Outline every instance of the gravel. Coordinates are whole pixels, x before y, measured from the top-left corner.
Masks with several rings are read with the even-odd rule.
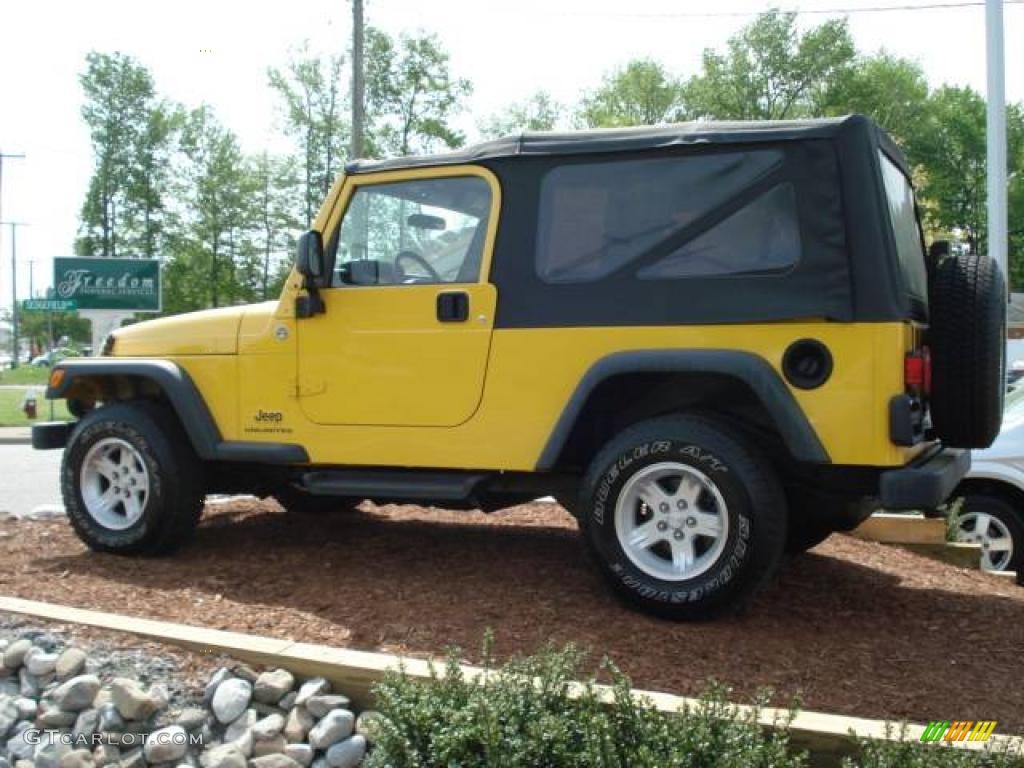
[[[246,666],[223,667],[210,674],[207,686],[196,689],[181,678],[172,662],[131,649],[70,646],[58,635],[26,626],[23,621],[0,615],[0,768],[305,768],[317,764],[322,768],[358,767],[367,752],[364,737],[353,734],[356,718],[347,696],[329,693],[330,685],[323,679],[298,681],[287,670],[256,670]],[[48,738],[36,744],[29,736],[38,728],[52,729]],[[305,703],[315,700],[318,715],[299,703],[300,694]],[[289,712],[275,705],[288,698]]]

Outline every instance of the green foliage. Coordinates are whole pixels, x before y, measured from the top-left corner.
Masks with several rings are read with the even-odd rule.
[[[825,87],[822,99],[822,115],[833,115],[858,113],[870,116],[886,129],[898,142],[906,144],[917,136],[921,118],[929,93],[928,85],[922,69],[917,63],[881,51],[877,55],[858,59],[852,67],[845,69]]]
[[[628,680],[611,665],[604,666],[611,676],[615,707],[606,706],[591,683],[574,692],[569,684],[581,674],[583,656],[572,647],[512,661],[481,679],[466,679],[453,651],[443,675],[434,673],[430,683],[417,682],[400,673],[390,674],[376,689],[378,708],[384,716],[375,733],[376,747],[368,761],[370,767],[425,768],[436,766],[487,766],[491,768],[575,767],[584,768],[609,767],[638,768],[738,766],[805,766],[805,756],[788,754],[785,731],[767,737],[756,722],[756,711],[741,715],[726,703],[727,689],[712,688],[697,707],[677,714],[661,714],[648,702],[632,698]]]
[[[860,751],[857,757],[844,759],[842,768],[1024,768],[1024,760],[1006,744],[996,745],[988,744],[984,751],[972,751],[956,748],[947,743],[925,745],[920,742],[906,739],[905,727],[897,733],[890,734],[899,736],[898,740],[858,740]]]
[[[46,350],[55,345],[60,338],[67,337],[71,340],[86,343],[90,340],[90,324],[75,313],[59,313],[27,312],[21,311],[19,315],[19,336],[30,340],[34,348]]]
[[[349,96],[343,81],[344,58],[340,55],[323,58],[310,53],[305,43],[283,71],[272,67],[268,72],[270,86],[283,99],[285,130],[296,142],[304,175],[303,194],[303,214],[307,223],[312,220],[346,158],[351,127],[347,119]]]
[[[481,134],[488,139],[517,134],[524,131],[538,131],[553,130],[562,116],[563,108],[547,91],[538,91],[525,101],[510,105],[502,114],[493,115],[480,126]]]
[[[430,34],[402,35],[397,42],[380,29],[368,28],[366,35],[366,71],[367,145],[375,156],[405,155],[461,146],[466,138],[451,125],[451,119],[462,110],[464,99],[473,91],[470,81],[452,76],[448,55],[437,38]]]
[[[81,212],[81,232],[75,248],[79,254],[96,256],[153,257],[159,253],[165,224],[165,203],[163,192],[168,176],[168,161],[172,148],[172,139],[181,119],[177,108],[159,98],[149,72],[132,58],[119,53],[107,54],[92,52],[86,56],[86,69],[80,79],[85,98],[82,115],[89,129],[96,164]]]
[[[724,54],[708,49],[704,51],[702,72],[686,82],[684,93],[685,111],[694,118],[763,120],[792,118],[820,113],[823,100],[832,82],[844,76],[855,62],[855,48],[845,20],[831,20],[803,33],[796,28],[797,14],[776,10],[766,11],[729,40]]]
[[[662,124],[680,119],[682,89],[680,83],[668,73],[661,64],[649,59],[632,60],[623,68],[605,77],[601,86],[594,92],[584,97],[576,121],[583,127],[614,127]]]

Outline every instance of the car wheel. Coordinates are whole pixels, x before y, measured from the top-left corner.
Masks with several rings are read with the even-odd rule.
[[[580,497],[580,522],[583,536],[609,582],[629,602],[655,614],[676,619],[700,618],[745,600],[773,574],[781,558],[786,537],[786,504],[781,484],[768,461],[727,426],[703,415],[660,418],[636,425],[617,436],[594,459],[586,475]]]
[[[273,493],[273,497],[284,510],[291,513],[306,515],[322,515],[344,510],[350,510],[359,504],[362,500],[349,497],[312,495],[293,486],[289,485],[278,489]]]
[[[965,496],[963,506],[954,524],[956,541],[980,544],[982,551],[980,567],[986,571],[1016,571],[1020,574],[1024,561],[1024,520],[1014,507],[1001,497],[985,494],[970,494]]]
[[[105,406],[88,414],[78,423],[65,450],[61,472],[62,494],[69,519],[78,536],[93,550],[120,554],[155,554],[172,550],[191,538],[202,514],[204,493],[203,469],[179,423],[168,411],[153,403],[137,401]]]

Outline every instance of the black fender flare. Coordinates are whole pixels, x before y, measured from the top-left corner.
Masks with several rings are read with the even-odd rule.
[[[631,373],[710,373],[730,376],[746,384],[770,414],[786,446],[797,461],[821,464],[830,463],[829,455],[790,390],[777,372],[764,358],[752,353],[734,350],[710,349],[654,349],[620,352],[601,358],[588,369],[565,406],[549,437],[537,464],[537,470],[545,471],[553,468],[589,396],[600,383],[614,376]]]
[[[151,380],[164,393],[186,432],[198,456],[204,460],[237,461],[276,464],[300,464],[309,462],[308,454],[302,446],[293,444],[233,441],[224,440],[209,409],[193,380],[182,367],[171,361],[160,359],[140,359],[98,358],[67,360],[55,366],[50,381],[59,369],[65,372],[57,385],[47,387],[46,394],[47,399],[65,398],[77,379],[130,377]]]

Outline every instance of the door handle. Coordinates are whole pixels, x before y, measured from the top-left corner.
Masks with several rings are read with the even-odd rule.
[[[469,295],[461,290],[438,293],[436,307],[438,322],[465,322],[469,316]]]

